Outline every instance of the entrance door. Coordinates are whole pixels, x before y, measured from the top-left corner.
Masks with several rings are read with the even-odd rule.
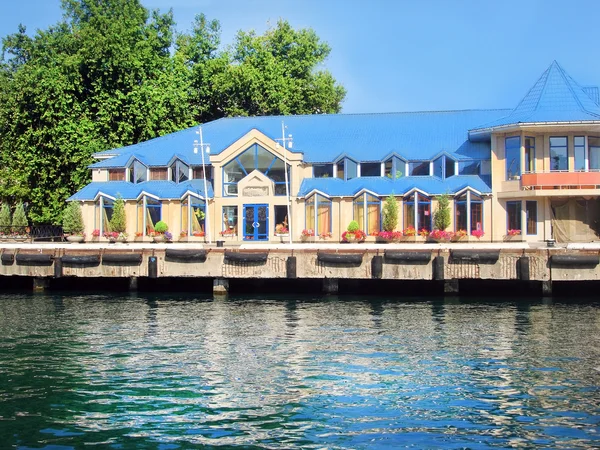
[[[263,241],[268,240],[268,215],[269,207],[265,204],[253,204],[251,205],[243,205],[244,210],[243,233],[243,240],[252,240]]]

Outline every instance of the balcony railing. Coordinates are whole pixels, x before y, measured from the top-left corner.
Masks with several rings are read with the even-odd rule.
[[[586,172],[551,171],[547,172],[523,173],[521,176],[521,189],[563,189],[567,188],[588,189],[594,189],[600,186],[600,171]]]

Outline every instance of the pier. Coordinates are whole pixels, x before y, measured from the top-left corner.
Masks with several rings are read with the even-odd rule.
[[[379,280],[398,283],[405,281],[432,281],[443,284],[444,294],[459,294],[461,282],[468,280],[517,281],[528,287],[535,282],[544,295],[552,295],[552,282],[600,281],[600,244],[574,244],[558,247],[541,244],[535,248],[526,243],[412,244],[247,244],[225,247],[192,243],[180,244],[176,243],[160,244],[137,243],[109,244],[98,243],[82,244],[50,243],[7,243],[0,246],[0,277],[32,277],[34,290],[45,290],[53,279],[73,277],[80,278],[108,278],[127,279],[129,288],[135,290],[140,279],[168,279],[196,278],[212,282],[214,295],[227,294],[230,281],[249,280],[309,280],[321,283],[323,293],[337,293],[340,281]]]

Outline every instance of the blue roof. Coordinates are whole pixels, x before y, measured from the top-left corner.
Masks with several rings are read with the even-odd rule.
[[[503,118],[480,125],[470,131],[474,132],[523,123],[563,122],[600,121],[600,107],[593,98],[598,99],[598,88],[583,88],[574,81],[555,60],[533,86],[512,112]]]
[[[288,132],[293,135],[293,151],[303,153],[305,162],[314,163],[333,162],[343,154],[360,162],[379,161],[394,153],[408,160],[426,160],[445,151],[459,159],[490,159],[490,144],[483,142],[469,142],[468,130],[479,124],[495,119],[508,113],[509,110],[477,110],[397,113],[276,116],[224,118],[202,125],[204,141],[210,143],[211,153],[217,155],[251,130],[256,129],[273,139],[281,138],[281,124],[284,120]],[[193,154],[193,142],[197,137],[197,126],[130,146],[98,153],[94,156],[125,155],[134,155],[142,162],[149,166],[166,166],[174,154],[179,154],[183,161],[192,165],[200,165],[202,154]],[[130,159],[123,156],[114,161],[106,160],[98,162],[90,167],[123,167]]]
[[[431,195],[454,194],[468,187],[483,194],[491,194],[491,180],[487,177],[482,177],[475,175],[458,175],[443,180],[434,176],[411,176],[403,177],[393,180],[387,177],[360,177],[345,181],[339,178],[305,178],[301,185],[298,196],[305,197],[315,191],[315,190],[332,197],[344,196],[349,197],[354,196],[365,189],[379,196],[386,196],[391,194],[403,195],[415,189],[419,190]]]
[[[126,200],[136,200],[142,192],[153,195],[161,199],[180,199],[189,191],[200,197],[205,198],[203,180],[197,179],[180,183],[176,183],[172,181],[149,181],[135,184],[130,182],[122,181],[98,182],[92,182],[79,191],[68,199],[68,201],[86,201],[94,200],[99,193],[115,198],[119,196]],[[213,198],[213,193],[212,185],[207,181],[208,198]]]

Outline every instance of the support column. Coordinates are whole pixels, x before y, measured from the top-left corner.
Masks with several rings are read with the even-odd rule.
[[[228,279],[220,278],[215,278],[213,281],[213,295],[227,295],[229,290],[229,281]]]
[[[133,276],[129,278],[129,291],[137,291],[138,289],[138,277],[134,276]]]
[[[448,280],[444,280],[444,293],[447,294],[458,294],[459,292],[459,280],[457,279],[452,279]]]
[[[41,293],[48,289],[49,285],[49,279],[44,277],[34,277],[33,280],[33,291],[36,292]]]
[[[546,281],[542,281],[542,295],[545,296],[552,296],[552,281],[550,280],[544,280]]]
[[[324,278],[323,281],[323,292],[327,294],[337,294],[339,289],[339,285],[338,280],[337,278]]]

